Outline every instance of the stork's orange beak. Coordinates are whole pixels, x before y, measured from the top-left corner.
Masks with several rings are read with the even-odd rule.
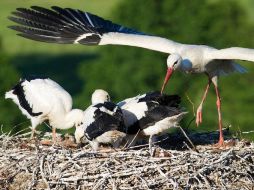
[[[173,68],[168,68],[164,81],[164,82],[161,89],[161,94],[162,94],[166,85],[171,77],[171,76],[173,72]]]

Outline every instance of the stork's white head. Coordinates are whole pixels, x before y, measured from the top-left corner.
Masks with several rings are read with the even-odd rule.
[[[92,104],[95,104],[102,103],[110,101],[110,97],[108,93],[105,91],[101,89],[97,89],[97,91],[96,89],[92,95],[92,99],[91,97]]]
[[[161,93],[163,93],[163,91],[166,85],[173,73],[173,71],[181,68],[182,61],[182,57],[178,54],[172,54],[168,56],[167,61],[167,68],[168,66],[167,72],[165,77],[164,82],[162,86]]]
[[[76,142],[78,144],[86,143],[87,140],[84,134],[85,134],[85,129],[83,125],[76,127],[75,131],[75,135],[74,133]]]
[[[168,56],[167,61],[167,66],[168,68],[172,68],[172,70],[176,70],[180,68],[182,63],[182,57],[178,54],[172,54]]]

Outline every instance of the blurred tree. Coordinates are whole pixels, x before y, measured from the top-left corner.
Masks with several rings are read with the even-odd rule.
[[[254,47],[254,38],[248,38],[253,35],[253,25],[250,25],[244,10],[239,5],[236,1],[230,0],[221,1],[203,0],[184,1],[174,0],[169,1],[167,0],[129,0],[121,2],[115,11],[112,12],[114,22],[152,34],[165,37],[182,43],[205,44],[220,48],[234,46]],[[116,101],[145,92],[155,90],[159,90],[165,73],[166,65],[166,58],[168,55],[132,47],[120,47],[106,46],[100,48],[101,59],[89,64],[83,64],[80,68],[80,76],[84,81],[85,86],[82,93],[78,98],[80,104],[86,105],[90,105],[90,97],[95,88],[102,88],[107,90],[111,95],[113,100]],[[239,80],[239,75],[235,75],[222,80],[221,88],[223,88],[222,95],[223,100],[222,104],[224,124],[232,124],[248,127],[254,124],[252,117],[254,110],[253,106],[246,106],[251,102],[253,103],[254,88],[248,89],[253,82],[253,77],[249,75],[243,75]],[[165,92],[180,94],[183,98],[183,105],[190,111],[189,118],[193,117],[191,105],[186,98],[187,93],[197,107],[200,102],[207,80],[205,76],[185,75],[181,73],[176,73],[171,80]],[[210,94],[204,108],[204,124],[199,128],[213,129],[217,129],[217,112],[215,102],[214,90],[211,87]],[[246,105],[243,111],[242,105]],[[253,74],[254,69],[250,67]]]
[[[15,68],[10,64],[8,56],[2,51],[0,49],[0,79],[1,83],[0,88],[0,110],[1,108],[0,116],[1,126],[4,132],[7,132],[14,128],[15,125],[21,121],[22,116],[16,105],[10,101],[5,99],[5,92],[11,89],[19,80],[19,75]],[[13,130],[14,131],[18,129],[18,127]],[[0,133],[1,135],[1,130]]]

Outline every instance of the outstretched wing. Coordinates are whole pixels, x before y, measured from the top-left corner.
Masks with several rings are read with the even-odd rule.
[[[254,49],[245,48],[237,47],[233,47],[229,48],[218,50],[215,49],[208,52],[207,55],[210,59],[214,59],[231,60],[241,60],[254,62]]]
[[[100,45],[113,44],[135,46],[154,50],[169,53],[173,52],[178,44],[178,43],[162,38],[154,36],[150,36],[136,30],[119,25],[87,12],[82,11],[69,8],[61,8],[56,6],[52,6],[52,10],[36,6],[32,6],[31,9],[21,8],[17,8],[17,11],[13,12],[11,17],[8,18],[20,25],[10,26],[11,29],[18,31],[20,36],[33,40],[51,43],[73,44],[72,43],[91,45]]]
[[[98,44],[100,41],[102,34],[110,32],[132,33],[133,34],[140,33],[132,29],[127,28],[103,19],[97,16],[90,13],[72,9],[66,7],[65,9],[55,6],[52,7],[52,10],[41,7],[36,6],[32,6],[31,9],[17,8],[17,11],[12,13],[14,16],[9,17],[9,19],[21,25],[18,26],[13,26],[9,27],[22,33],[18,34],[30,39],[47,42],[66,43],[96,44]]]

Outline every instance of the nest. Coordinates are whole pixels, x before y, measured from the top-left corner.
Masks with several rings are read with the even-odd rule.
[[[19,136],[10,137],[4,134],[0,136],[0,189],[15,189],[76,189],[171,189],[254,189],[254,144],[250,142],[235,140],[234,145],[222,150],[215,149],[210,145],[197,145],[197,151],[192,150],[180,135],[176,134],[165,141],[162,140],[161,145],[168,144],[169,150],[156,145],[155,157],[151,157],[146,145],[127,150],[115,150],[99,152],[94,152],[88,148],[78,149],[72,146],[64,146],[64,144],[49,146],[42,145],[40,140],[33,140]],[[201,138],[202,143],[208,141],[215,134],[217,140],[217,133],[204,133],[202,134],[189,134],[191,140]],[[180,146],[172,148],[173,144]]]

